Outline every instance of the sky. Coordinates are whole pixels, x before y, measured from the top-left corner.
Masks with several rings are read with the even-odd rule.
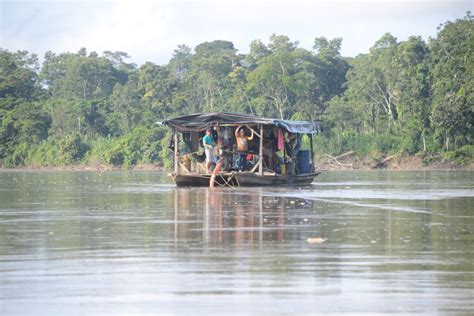
[[[329,39],[343,37],[341,54],[348,57],[367,52],[382,35],[389,32],[402,42],[410,36],[420,36],[425,40],[436,36],[438,26],[442,23],[464,17],[467,11],[473,12],[474,0],[416,0],[406,1],[370,0],[360,1],[336,0],[190,0],[0,0],[0,47],[9,51],[24,50],[42,57],[47,50],[55,53],[76,52],[84,46],[88,52],[119,51],[128,53],[131,57],[129,61],[140,65],[148,61],[158,64],[167,64],[178,45],[184,44],[192,48],[201,43],[216,40],[232,41],[240,53],[248,53],[250,43],[257,38],[267,45],[272,34],[285,35],[292,41],[299,41],[299,48],[312,49],[315,38],[323,36]]]

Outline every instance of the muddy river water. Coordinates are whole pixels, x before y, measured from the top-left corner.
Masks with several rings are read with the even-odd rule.
[[[311,186],[300,188],[176,188],[163,172],[112,172],[99,174],[92,172],[17,172],[0,172],[0,315],[259,315],[380,314],[473,315],[474,309],[474,171],[351,171],[323,173]]]

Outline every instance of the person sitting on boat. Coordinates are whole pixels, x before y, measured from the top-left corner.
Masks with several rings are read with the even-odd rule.
[[[285,143],[285,150],[288,156],[287,159],[287,170],[286,168],[287,173],[292,175],[295,174],[296,170],[296,159],[297,155],[301,148],[302,143],[301,134],[288,133]]]
[[[228,146],[224,145],[220,148],[219,153],[219,160],[218,160],[214,169],[211,176],[209,187],[213,188],[215,184],[215,179],[221,170],[229,170],[231,165],[232,155],[229,150],[230,149]]]
[[[213,132],[211,128],[206,129],[206,135],[202,138],[204,149],[205,147],[206,163],[206,174],[210,174],[211,172],[211,167],[214,162],[214,143]]]
[[[245,135],[245,131],[243,127],[241,125],[236,128],[235,133],[236,140],[237,146],[237,152],[239,153],[239,157],[237,161],[237,166],[240,172],[246,169],[246,158],[248,151],[249,145],[249,141],[253,140],[254,135],[254,131],[252,128],[248,128],[251,130],[251,135],[250,137]]]

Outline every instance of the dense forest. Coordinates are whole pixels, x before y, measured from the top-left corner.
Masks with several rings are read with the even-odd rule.
[[[349,59],[340,55],[342,39],[315,38],[313,50],[304,49],[284,35],[272,35],[267,45],[260,40],[252,41],[248,54],[239,54],[232,42],[219,40],[199,44],[193,49],[185,45],[178,46],[167,65],[159,65],[149,62],[139,66],[129,62],[128,53],[106,51],[100,54],[82,49],[76,53],[46,53],[41,66],[36,55],[25,51],[12,52],[0,48],[0,163],[4,168],[29,165],[110,164],[127,167],[140,163],[158,163],[169,164],[168,131],[156,122],[167,118],[197,112],[225,111],[288,119],[323,121],[324,132],[314,139],[317,151],[335,155],[351,150],[359,157],[391,155],[419,155],[427,164],[439,160],[450,160],[462,164],[470,163],[473,157],[474,89],[474,23],[471,13],[467,12],[466,17],[439,25],[437,36],[426,41],[415,35],[400,42],[388,32],[375,42],[368,52]]]

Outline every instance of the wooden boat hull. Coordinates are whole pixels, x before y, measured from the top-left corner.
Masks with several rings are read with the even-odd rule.
[[[216,177],[217,186],[302,186],[311,184],[315,177],[320,174],[319,172],[309,173],[311,174],[289,175],[277,175],[273,174],[267,175],[260,175],[256,173],[246,172],[241,172],[237,173],[229,173],[221,174]],[[177,186],[209,186],[210,179],[210,175],[196,174],[178,174],[172,173],[171,175]]]

